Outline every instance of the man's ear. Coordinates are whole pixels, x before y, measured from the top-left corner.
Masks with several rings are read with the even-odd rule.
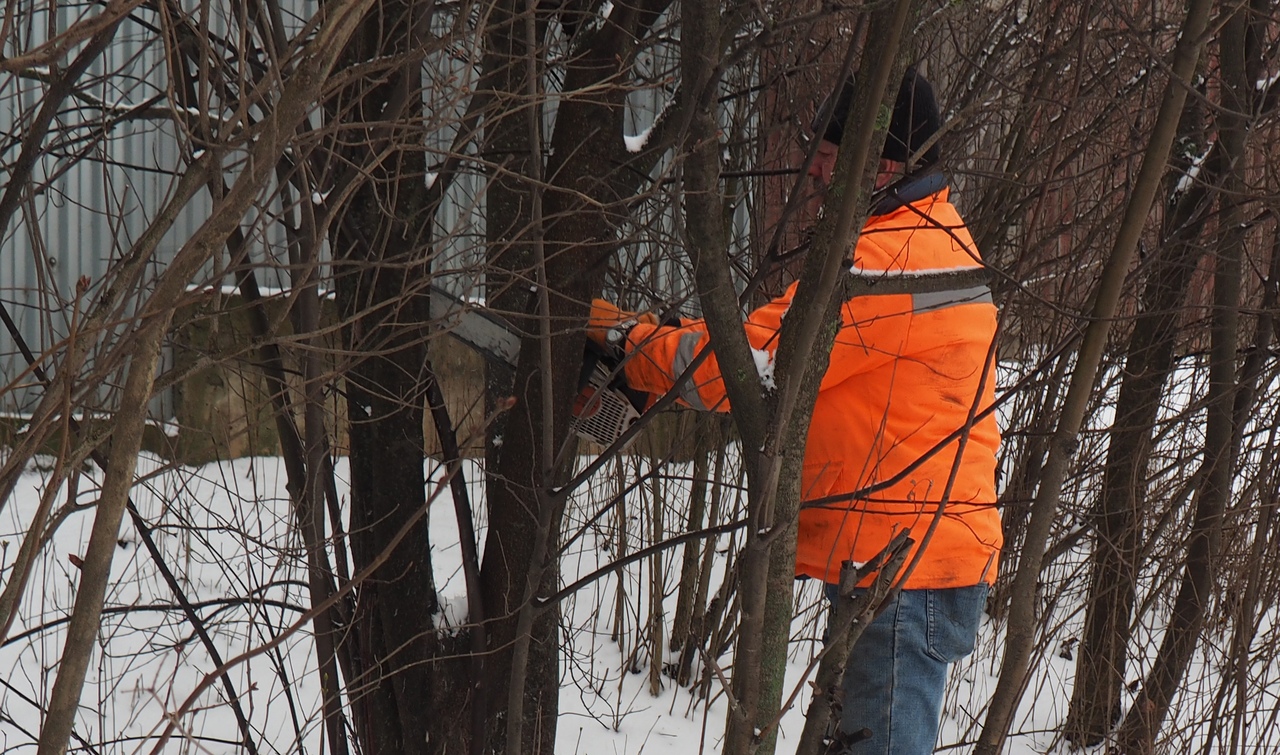
[[[906,163],[885,158],[881,158],[879,162],[877,175],[874,188],[879,191],[900,178],[905,174]]]

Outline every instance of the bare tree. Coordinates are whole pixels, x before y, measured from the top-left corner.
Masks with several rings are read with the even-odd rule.
[[[797,597],[792,568],[803,446],[839,303],[865,290],[840,268],[866,211],[879,102],[908,61],[924,66],[947,108],[943,151],[1002,304],[1005,554],[990,614],[1006,642],[995,700],[966,700],[980,751],[997,752],[1017,725],[1019,704],[1053,649],[1080,646],[1075,694],[1062,734],[1080,744],[1111,738],[1126,752],[1204,741],[1241,750],[1268,712],[1256,693],[1280,648],[1264,619],[1276,605],[1273,327],[1276,281],[1275,35],[1272,4],[1221,5],[1156,3],[1141,13],[1109,3],[887,3],[855,8],[814,4],[452,2],[187,3],[153,0],[64,7],[62,17],[20,2],[3,20],[0,220],[6,354],[0,398],[22,415],[0,458],[2,537],[1,647],[56,674],[4,683],[40,723],[29,728],[4,705],[0,722],[45,751],[111,749],[128,737],[225,743],[248,752],[555,752],[562,685],[582,675],[587,695],[640,668],[651,693],[673,681],[729,703],[723,752],[772,752],[786,710],[813,705],[804,747],[812,752],[831,715],[825,696],[782,684]],[[733,408],[731,418],[672,413],[680,391],[656,398],[624,443],[589,449],[572,432],[589,302],[604,293],[628,307],[706,319]],[[791,135],[808,131],[822,94],[855,69],[859,88],[835,187],[815,229],[798,222],[805,156]],[[429,303],[433,286],[504,319],[520,339],[519,364],[457,367]],[[129,682],[108,659],[137,654],[166,670],[136,687],[159,722],[138,734],[89,696],[95,668]],[[801,290],[779,336],[772,389],[761,380],[741,327],[746,311],[793,276]],[[188,467],[147,454],[197,448],[279,454],[288,505],[275,514],[254,460]],[[572,653],[584,610],[607,625],[621,662],[606,670]],[[821,693],[835,683],[852,605],[843,601],[825,666],[811,663]],[[1197,653],[1232,671],[1209,695],[1183,695]],[[135,596],[114,583],[112,567],[145,575]],[[65,228],[101,225],[86,255]],[[458,524],[458,576],[439,565],[454,531]],[[151,443],[170,414],[181,423],[177,440]],[[201,731],[196,723],[225,714],[235,730]],[[221,417],[205,441],[189,418]],[[73,525],[93,516],[92,535],[79,542]],[[816,648],[818,618],[801,629]],[[434,435],[441,459],[423,459]]]

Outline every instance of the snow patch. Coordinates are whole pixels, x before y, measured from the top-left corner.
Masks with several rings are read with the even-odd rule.
[[[637,153],[643,150],[647,143],[652,133],[652,128],[648,128],[635,135],[623,135],[626,150],[630,153]]]
[[[233,284],[228,284],[217,286],[196,283],[188,285],[185,290],[189,293],[211,293],[216,290],[223,296],[240,296],[240,290],[238,286]],[[261,298],[277,297],[289,294],[291,289],[269,286],[259,285],[258,291]],[[336,292],[326,288],[319,288],[318,293],[319,298],[330,300],[336,298]]]
[[[654,117],[650,125],[635,135],[624,135],[623,138],[627,151],[631,153],[637,153],[644,149],[650,139],[654,125],[662,121],[668,109],[672,105],[672,100],[668,100],[663,103],[661,108]]]
[[[1182,194],[1188,190],[1196,180],[1209,153],[1208,148],[1202,153],[1194,158],[1191,164],[1186,171],[1180,178],[1174,190],[1174,195],[1177,196]]]
[[[432,617],[433,625],[439,633],[455,637],[467,623],[468,611],[468,603],[465,595],[449,595],[441,594],[437,597],[439,602],[436,613]]]
[[[763,386],[770,391],[776,390],[776,385],[774,373],[775,364],[774,361],[774,352],[752,348],[752,355]]]

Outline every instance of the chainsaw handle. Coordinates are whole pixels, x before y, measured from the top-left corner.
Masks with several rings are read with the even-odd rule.
[[[619,356],[601,347],[588,338],[584,350],[584,355],[578,378],[577,389],[582,392],[590,383],[592,374],[598,366],[606,371],[611,377],[608,388],[624,396],[631,405],[639,412],[643,412],[650,402],[651,397],[649,393],[631,387],[626,383],[625,374],[620,367],[622,361]]]

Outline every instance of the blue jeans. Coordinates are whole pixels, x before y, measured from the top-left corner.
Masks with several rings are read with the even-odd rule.
[[[847,734],[869,728],[871,737],[854,743],[845,752],[849,755],[916,755],[934,752],[949,664],[967,656],[973,649],[989,586],[983,584],[971,587],[943,589],[903,590],[865,630],[851,651],[843,678],[844,698],[839,730]],[[829,599],[836,597],[836,586],[828,584],[825,591]]]

